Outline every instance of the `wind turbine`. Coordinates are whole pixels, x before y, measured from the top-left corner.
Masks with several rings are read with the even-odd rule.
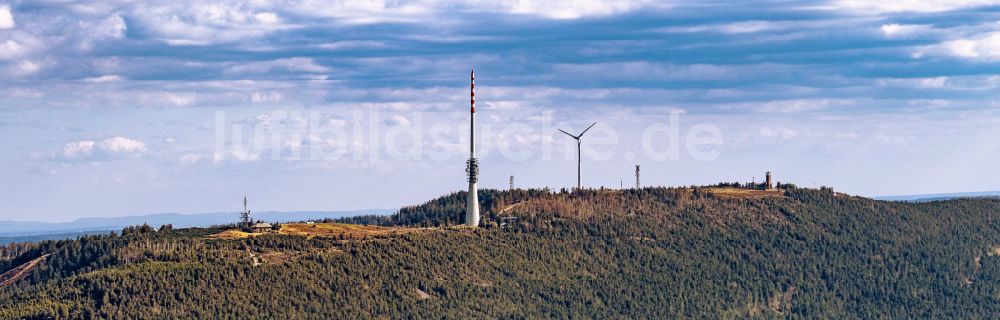
[[[577,185],[577,189],[582,189],[581,166],[581,150],[582,136],[596,124],[595,122],[588,127],[582,132],[578,135],[574,135],[567,132],[561,129],[557,129],[567,135],[573,138],[577,141],[578,151],[578,170]]]

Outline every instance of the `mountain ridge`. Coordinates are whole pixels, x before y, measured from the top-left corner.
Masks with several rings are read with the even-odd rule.
[[[0,247],[0,271],[16,270],[21,279],[0,290],[0,318],[225,318],[243,314],[263,318],[501,318],[508,319],[539,318],[987,318],[1000,312],[1000,223],[1000,200],[983,198],[917,203],[881,201],[838,193],[829,188],[763,190],[725,186],[558,191],[542,190],[481,190],[483,222],[479,228],[461,226],[466,194],[457,191],[402,210],[393,215],[344,218],[339,222],[363,222],[387,227],[369,227],[338,223],[283,225],[280,231],[248,233],[228,227],[173,229],[129,228],[118,234]]]
[[[921,194],[909,195],[902,195],[880,196],[872,197],[872,199],[886,201],[922,202],[948,200],[963,198],[978,198],[985,197],[987,198],[1000,197],[1000,191],[981,191],[977,192],[966,192],[944,193]]]
[[[157,227],[165,224],[170,224],[177,228],[194,227],[207,227],[213,225],[234,223],[238,221],[239,214],[234,212],[217,212],[213,213],[196,213],[192,214],[170,213],[159,213],[142,215],[115,217],[87,217],[68,222],[58,222],[52,223],[33,221],[20,221],[0,220],[0,237],[20,237],[56,234],[65,234],[96,231],[120,231],[123,227],[134,225],[149,224]],[[274,222],[302,221],[316,219],[330,218],[335,219],[361,215],[385,215],[393,213],[396,209],[367,209],[365,210],[326,211],[269,211],[255,212],[251,215],[253,219]]]

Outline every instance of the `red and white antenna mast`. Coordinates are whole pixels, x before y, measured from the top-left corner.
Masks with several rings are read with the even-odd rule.
[[[467,163],[466,171],[468,175],[469,189],[468,188],[467,209],[464,223],[468,226],[476,227],[479,225],[480,213],[478,202],[478,196],[477,183],[479,170],[478,169],[478,161],[475,155],[475,93],[474,70],[471,71],[470,78],[470,157]]]

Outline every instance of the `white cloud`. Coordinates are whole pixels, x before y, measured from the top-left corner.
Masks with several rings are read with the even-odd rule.
[[[345,127],[348,123],[347,120],[344,119],[340,117],[334,116],[329,116],[326,120],[326,125],[328,125],[337,128],[341,128]]]
[[[745,21],[730,23],[701,25],[678,27],[672,27],[661,29],[659,31],[670,33],[688,33],[711,32],[726,34],[733,34],[754,33],[764,31],[771,31],[788,29],[792,27],[793,23],[782,21],[775,21],[753,20],[751,21]]]
[[[786,140],[794,138],[798,136],[798,131],[788,128],[773,128],[775,129],[764,127],[766,128],[760,128],[757,133],[757,137],[770,138],[780,138]]]
[[[41,65],[35,62],[27,60],[24,60],[17,64],[15,69],[15,73],[23,75],[32,74],[40,70],[42,67]]]
[[[232,74],[254,74],[267,73],[277,71],[304,72],[311,73],[325,73],[329,71],[328,68],[317,63],[312,58],[298,57],[293,58],[287,58],[268,61],[247,63],[236,65],[227,69],[225,73]]]
[[[750,106],[761,112],[786,113],[790,113],[814,111],[826,109],[830,107],[843,106],[851,106],[855,104],[855,101],[848,99],[793,99],[789,100],[782,100],[770,101],[762,105]]]
[[[920,86],[927,88],[942,88],[946,86],[948,81],[948,77],[941,76],[941,77],[924,78],[920,80]]]
[[[509,13],[533,15],[556,19],[574,19],[591,16],[605,16],[629,12],[651,4],[653,1],[643,0],[567,0],[545,1],[518,0],[516,1],[483,1],[476,4],[483,5],[492,5]]]
[[[407,118],[400,115],[393,115],[388,118],[390,119],[385,120],[385,124],[389,126],[409,126],[411,122]]]
[[[782,27],[773,22],[767,21],[747,21],[743,22],[738,22],[722,26],[719,31],[723,33],[731,34],[752,33],[769,30],[782,29]]]
[[[1000,76],[994,75],[984,78],[983,82],[987,87],[992,89],[999,88],[1000,88]]]
[[[105,76],[95,77],[90,77],[83,79],[84,82],[95,83],[100,83],[117,82],[123,80],[123,78],[117,75],[103,75]]]
[[[130,139],[123,137],[115,137],[97,142],[90,140],[84,140],[67,143],[62,150],[62,157],[69,159],[77,159],[81,158],[95,160],[115,154],[126,154],[142,152],[146,150],[146,145],[140,141]]]
[[[179,106],[187,106],[193,104],[197,99],[197,95],[193,93],[170,93],[163,95],[164,99],[174,105]]]
[[[929,32],[934,29],[927,25],[898,24],[897,24],[885,24],[880,27],[881,31],[886,38],[906,38]]]
[[[887,24],[881,26],[881,29],[886,36],[892,36],[898,33],[901,29],[901,25],[897,24]]]
[[[771,64],[724,65],[704,64],[694,64],[686,65],[670,64],[641,61],[630,61],[628,62],[617,62],[586,64],[555,64],[552,69],[561,75],[569,77],[590,77],[606,79],[647,80],[681,80],[694,81],[717,80],[732,80],[748,77],[756,80],[760,75],[765,72],[774,76],[790,73],[795,67],[789,65]]]
[[[976,60],[996,60],[1000,59],[1000,32],[990,32],[967,38],[954,39],[942,42],[938,44],[921,48],[914,52],[913,57],[920,58],[929,55],[948,56],[952,57]]]
[[[839,0],[822,7],[827,9],[851,11],[851,12],[865,14],[878,14],[898,12],[925,12],[929,13],[950,11],[983,6],[1000,5],[1000,1],[996,0],[906,0],[884,1],[860,0]]]
[[[84,140],[86,141],[78,141],[69,143],[64,146],[62,155],[69,158],[91,154],[95,143],[94,141]]]
[[[282,99],[282,94],[279,92],[258,92],[260,91],[251,93],[251,101],[254,103],[271,103],[280,102]]]
[[[266,24],[275,24],[279,23],[280,19],[279,18],[275,13],[269,12],[262,12],[254,15],[255,19],[259,22]]]
[[[202,160],[202,156],[198,154],[192,153],[188,153],[183,155],[179,158],[180,165],[192,165],[197,163]]]
[[[783,31],[779,37],[769,37],[759,36],[754,39],[747,40],[758,41],[765,39],[779,40],[784,39],[795,39],[799,37],[798,32],[810,29],[840,28],[858,23],[858,18],[837,18],[835,19],[805,20],[751,20],[723,23],[669,27],[657,29],[658,31],[668,33],[715,33],[731,35],[736,35],[753,33],[772,32]]]
[[[261,154],[257,153],[252,153],[242,150],[235,150],[229,153],[236,159],[240,161],[253,161],[260,160]],[[222,159],[217,157],[213,160],[220,160]]]
[[[939,89],[948,87],[950,83],[949,77],[940,77],[912,78],[884,78],[876,80],[879,86],[891,86],[911,88]]]
[[[134,140],[119,136],[104,140],[100,143],[99,147],[103,150],[110,153],[131,153],[143,151],[146,149],[145,144],[140,141]]]
[[[984,54],[988,55],[992,54],[991,50],[984,51],[979,49],[980,43],[974,40],[959,39],[945,42],[938,46],[946,54],[958,57],[967,58],[978,58]],[[988,49],[993,45],[988,42],[986,48]]]
[[[209,3],[198,1],[191,2],[175,1],[167,2],[145,3],[128,8],[130,17],[149,29],[156,37],[173,45],[205,45],[217,42],[225,42],[261,36],[274,31],[291,27],[281,23],[280,17],[269,8],[274,5],[283,6],[282,4],[272,4],[268,2],[218,1]]]
[[[9,6],[5,5],[0,6],[0,29],[13,29],[16,25],[14,19]]]
[[[449,19],[455,17],[452,13],[470,11],[534,16],[551,19],[573,19],[606,16],[630,12],[645,8],[669,6],[660,2],[648,0],[555,0],[543,1],[521,0],[504,1],[484,0],[473,0],[461,2],[451,2],[431,0],[384,0],[352,1],[348,0],[326,1],[307,0],[296,2],[292,5],[284,6],[289,10],[301,15],[334,18],[336,22],[350,24],[364,24],[394,22],[411,23],[424,23]]]
[[[128,28],[126,23],[122,16],[115,14],[90,26],[88,31],[93,38],[123,38]]]
[[[9,39],[0,43],[0,60],[10,60],[22,56],[25,52],[25,48],[19,43],[13,40]]]
[[[324,49],[334,50],[353,49],[378,49],[387,48],[390,46],[385,43],[380,41],[366,40],[346,40],[329,43],[324,43],[317,46]]]
[[[253,151],[253,152],[241,149],[234,150],[231,150],[227,152],[213,152],[211,162],[217,164],[225,162],[230,162],[233,160],[243,162],[250,162],[262,160],[262,156],[269,150],[261,151]],[[199,161],[201,161],[202,157],[199,157]]]

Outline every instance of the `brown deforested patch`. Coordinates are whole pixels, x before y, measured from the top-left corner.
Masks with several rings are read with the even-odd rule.
[[[49,254],[45,254],[45,255],[27,262],[6,272],[0,275],[0,289],[9,286],[22,279],[28,276],[35,267],[49,256]]]
[[[776,189],[766,190],[760,190],[736,188],[707,188],[708,191],[713,194],[721,197],[744,198],[753,198],[776,197],[784,197],[784,191]]]
[[[259,233],[250,233],[244,232],[237,230],[227,230],[220,233],[207,236],[210,238],[229,240],[242,239],[247,238],[251,236],[262,235]]]
[[[432,296],[424,291],[418,288],[416,288],[415,291],[416,298],[419,300],[424,300],[432,298]]]
[[[336,223],[297,223],[293,224],[282,224],[279,234],[287,235],[302,236],[310,238],[315,237],[339,238],[347,240],[356,239],[364,239],[368,237],[398,235],[410,233],[428,231],[435,228],[386,227],[369,225],[346,224]]]

